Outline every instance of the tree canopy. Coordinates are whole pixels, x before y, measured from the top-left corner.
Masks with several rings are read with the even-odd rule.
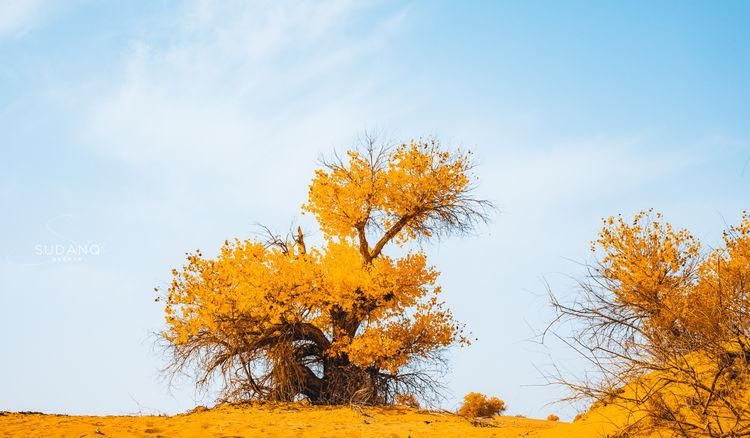
[[[284,237],[273,234],[265,241],[251,239],[226,241],[215,258],[204,257],[200,251],[188,255],[186,265],[175,271],[166,295],[166,328],[163,333],[172,354],[172,371],[197,370],[198,384],[206,384],[220,376],[226,399],[265,399],[289,401],[304,396],[317,403],[392,403],[397,395],[435,389],[426,364],[440,359],[440,352],[449,345],[469,343],[462,326],[440,299],[439,272],[429,264],[421,250],[408,250],[400,257],[386,255],[387,247],[469,230],[479,221],[486,221],[489,202],[474,197],[471,153],[447,150],[437,140],[417,141],[388,148],[369,143],[366,147],[323,162],[322,168],[315,172],[303,210],[315,216],[325,240],[319,248],[307,246],[302,230]]]

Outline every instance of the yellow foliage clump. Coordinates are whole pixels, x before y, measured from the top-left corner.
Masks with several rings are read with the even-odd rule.
[[[323,231],[329,238],[356,237],[367,227],[375,227],[388,231],[373,249],[375,257],[381,251],[382,244],[393,239],[402,243],[417,237],[429,237],[440,230],[439,222],[446,221],[450,225],[459,226],[460,219],[470,219],[473,202],[466,203],[471,180],[468,172],[472,166],[469,154],[453,153],[444,150],[435,140],[406,143],[387,154],[377,154],[371,149],[364,153],[349,150],[346,162],[328,163],[327,169],[321,169],[316,172],[309,190],[309,200],[302,208],[315,215]]]
[[[497,397],[488,397],[482,393],[470,392],[464,396],[463,403],[462,405],[458,410],[457,414],[465,417],[491,417],[497,415],[506,410],[505,402]]]
[[[674,230],[670,224],[664,222],[661,214],[649,211],[638,213],[630,224],[619,217],[606,219],[598,239],[594,243],[594,250],[603,253],[598,273],[602,282],[614,295],[617,302],[637,317],[644,335],[660,338],[660,343],[727,342],[750,329],[750,319],[745,317],[750,306],[750,297],[744,292],[750,273],[750,216],[744,214],[739,225],[730,227],[724,234],[724,246],[703,254],[699,241],[686,230]],[[689,350],[695,347],[685,344],[684,349]]]
[[[631,223],[626,223],[621,216],[606,218],[594,248],[604,251],[600,272],[603,277],[617,286],[617,297],[620,302],[631,307],[647,308],[657,314],[666,308],[659,303],[679,298],[683,291],[693,283],[695,270],[700,252],[700,243],[686,230],[675,231],[670,224],[662,222],[662,214],[649,211],[638,213]],[[651,322],[663,322],[657,318]]]

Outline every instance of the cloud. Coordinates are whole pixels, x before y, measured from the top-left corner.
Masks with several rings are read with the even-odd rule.
[[[0,3],[0,37],[15,36],[27,32],[40,22],[45,13],[45,9],[51,6],[50,1],[46,0],[5,0]]]
[[[379,19],[362,21],[363,4],[343,1],[294,3],[218,2],[195,1],[181,11],[175,25],[164,39],[133,40],[124,54],[120,73],[100,80],[104,85],[85,102],[81,133],[84,142],[98,154],[172,185],[171,200],[192,199],[196,193],[221,186],[209,196],[233,201],[240,197],[268,208],[288,201],[290,193],[303,195],[317,156],[348,144],[373,121],[381,122],[383,113],[395,118],[409,106],[392,106],[396,100],[386,89],[381,66],[373,62],[399,31],[406,10],[386,10]],[[249,194],[247,188],[262,188]],[[279,178],[279,169],[283,169],[284,178]],[[289,160],[296,155],[306,159]]]
[[[355,19],[356,6],[347,2],[286,4],[278,3],[263,4],[244,2],[233,4],[198,1],[183,11],[174,37],[163,47],[143,41],[134,41],[125,56],[123,79],[91,100],[86,133],[91,143],[111,157],[136,165],[143,165],[166,162],[187,167],[217,165],[221,170],[259,159],[272,150],[276,153],[306,143],[313,149],[320,138],[327,148],[331,140],[361,129],[357,120],[366,119],[367,109],[358,104],[373,93],[374,75],[350,75],[360,70],[361,62],[377,48],[385,30],[392,30],[391,21],[369,28],[354,38],[344,34]]]

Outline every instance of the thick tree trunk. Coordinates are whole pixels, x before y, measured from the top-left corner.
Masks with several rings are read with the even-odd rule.
[[[371,373],[351,364],[329,363],[326,367],[324,376],[322,380],[322,390],[320,394],[320,398],[313,402],[329,404],[348,404],[352,403],[365,404],[382,404],[384,400],[378,395],[377,387],[372,377]]]
[[[330,358],[327,353],[332,343],[337,340],[354,338],[360,323],[347,312],[338,309],[331,312],[333,341],[329,340],[321,330],[310,324],[281,325],[274,328],[256,347],[262,346],[268,349],[268,355],[274,361],[272,372],[272,386],[269,398],[280,401],[292,401],[302,394],[315,404],[347,404],[351,403],[372,404],[380,404],[385,403],[379,389],[376,372],[352,365],[346,352]],[[314,364],[320,365],[321,369],[318,375],[310,368]]]

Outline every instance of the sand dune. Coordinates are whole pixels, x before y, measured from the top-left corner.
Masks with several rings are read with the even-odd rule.
[[[497,417],[492,420],[474,422],[452,414],[396,407],[384,408],[314,407],[291,404],[267,404],[251,406],[221,406],[213,409],[172,416],[73,416],[18,413],[1,413],[0,418],[0,436],[7,437],[215,437],[416,437],[432,436],[463,437],[573,437],[599,436],[607,427],[606,423],[588,419],[569,423],[513,417]]]

